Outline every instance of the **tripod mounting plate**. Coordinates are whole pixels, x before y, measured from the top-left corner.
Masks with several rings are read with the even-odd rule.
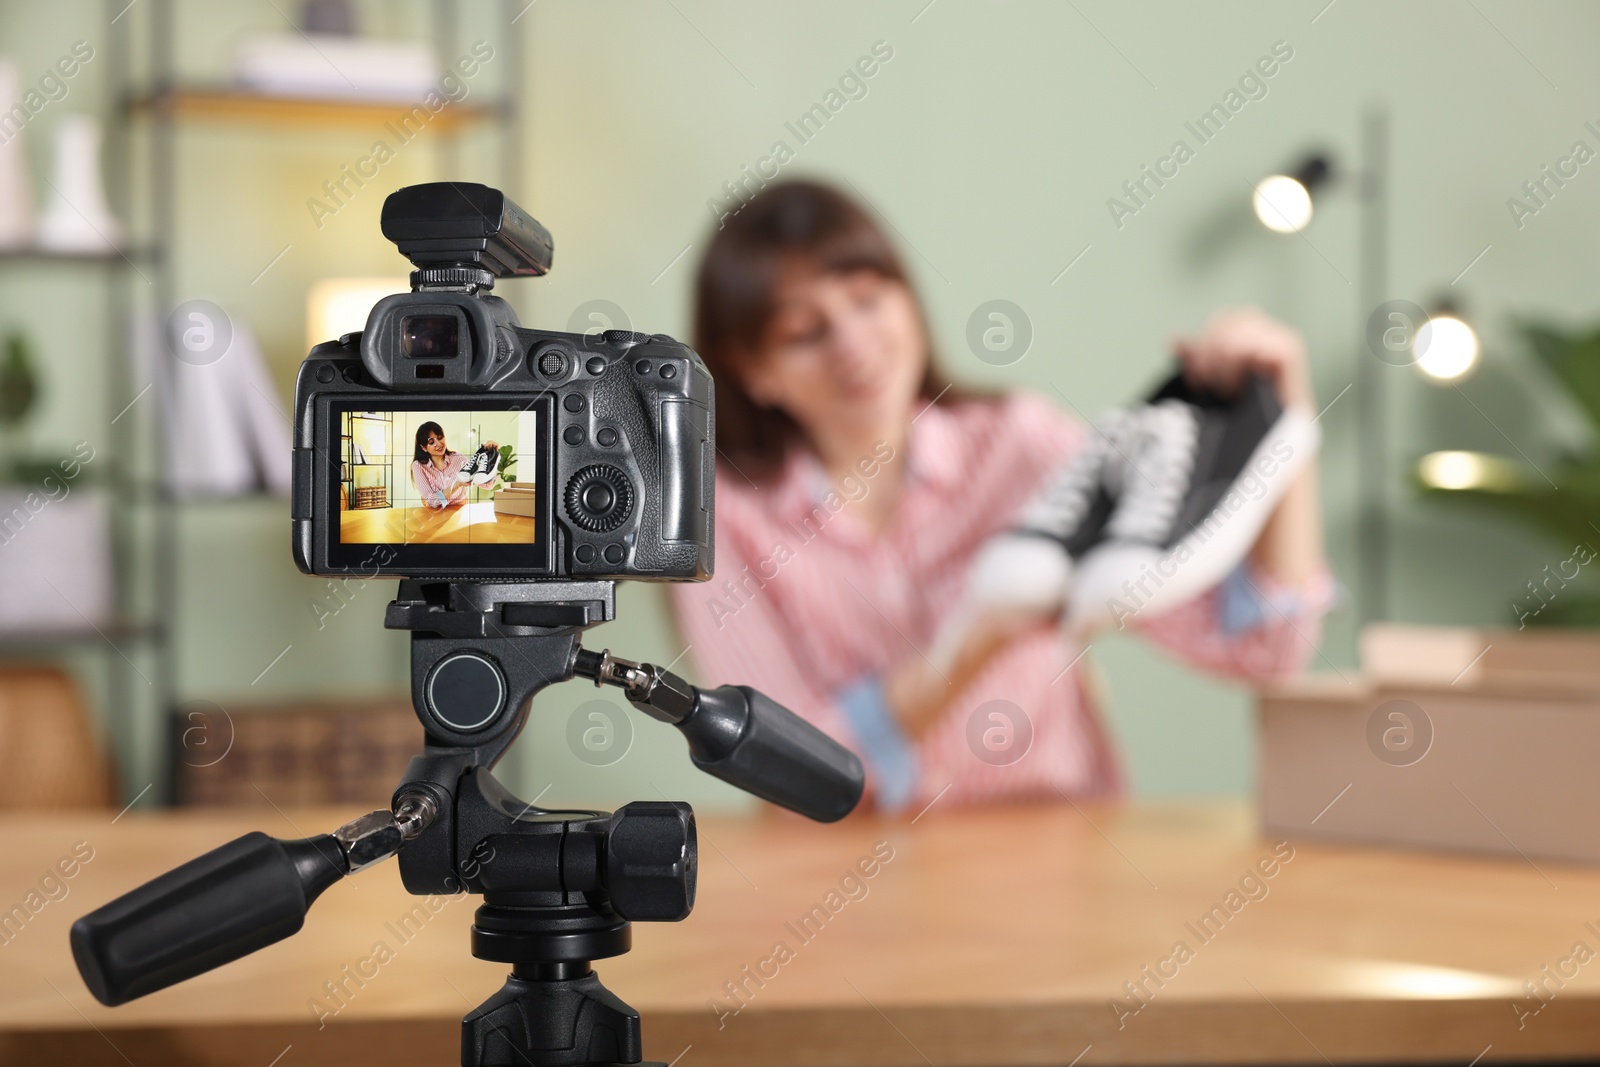
[[[583,629],[615,618],[615,584],[609,581],[517,582],[458,582],[407,580],[401,581],[398,596],[386,608],[385,627],[455,637],[501,638],[542,636],[563,629]]]

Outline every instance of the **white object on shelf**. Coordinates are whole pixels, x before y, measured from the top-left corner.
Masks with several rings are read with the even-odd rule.
[[[266,95],[313,98],[318,97],[415,102],[437,87],[442,74],[435,53],[426,43],[319,34],[250,36],[239,42],[234,59],[234,82],[243,88]]]
[[[109,623],[114,611],[114,590],[108,497],[101,491],[90,487],[72,488],[60,499],[50,499],[42,487],[17,486],[0,489],[0,606],[0,631],[87,630]]]
[[[114,251],[122,239],[122,227],[112,214],[106,198],[100,167],[101,132],[98,122],[87,115],[69,114],[59,118],[55,130],[55,160],[53,186],[49,204],[39,222],[37,236],[38,246],[54,251],[95,253]]]
[[[160,431],[164,434],[168,457],[163,478],[177,497],[242,496],[261,489],[283,496],[290,492],[292,476],[292,434],[258,344],[247,324],[233,319],[231,343],[220,357],[200,365],[169,357],[162,330],[146,317],[137,331],[135,374],[158,385]]]
[[[237,357],[234,373],[234,388],[240,425],[265,491],[284,496],[290,495],[292,484],[292,429],[277,397],[277,389],[269,374],[265,358],[251,330],[242,323],[237,325],[231,356]]]
[[[26,152],[22,135],[26,119],[20,124],[15,117],[19,108],[26,117],[26,109],[21,107],[21,84],[16,66],[10,60],[0,59],[0,247],[9,248],[25,245],[32,235],[32,201]]]

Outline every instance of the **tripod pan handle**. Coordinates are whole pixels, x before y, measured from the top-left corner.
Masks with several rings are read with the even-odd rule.
[[[168,872],[75,921],[70,934],[72,952],[85,984],[102,1004],[116,1006],[210,970],[290,936],[300,929],[312,900],[346,873],[345,856],[332,835],[283,842],[254,831]]]
[[[697,690],[694,712],[677,725],[689,740],[692,762],[700,769],[747,792],[821,822],[834,822],[853,810],[863,794],[865,778],[863,764],[855,754],[794,713],[752,688],[739,685]]]

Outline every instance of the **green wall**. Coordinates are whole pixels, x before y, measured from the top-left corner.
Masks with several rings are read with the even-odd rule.
[[[1410,500],[1402,471],[1420,453],[1441,447],[1520,449],[1536,460],[1579,438],[1581,424],[1538,378],[1508,328],[1512,314],[1582,324],[1600,313],[1591,286],[1600,213],[1600,170],[1588,165],[1520,229],[1505,202],[1580,138],[1600,146],[1583,122],[1600,119],[1600,75],[1591,59],[1600,11],[1582,4],[1308,2],[1196,4],[901,2],[890,3],[536,2],[516,22],[527,57],[518,139],[525,179],[509,192],[553,230],[559,251],[549,278],[503,286],[528,323],[562,329],[587,301],[610,300],[637,326],[686,336],[691,270],[714,222],[709,204],[784,141],[792,151],[781,172],[846,181],[880,210],[903,242],[948,369],[966,381],[1063,395],[1087,415],[1128,397],[1162,372],[1164,339],[1223,304],[1257,303],[1305,331],[1324,404],[1353,382],[1362,353],[1355,197],[1349,181],[1324,200],[1304,237],[1274,237],[1244,218],[1252,181],[1317,146],[1354,165],[1363,108],[1384,101],[1393,116],[1392,295],[1424,302],[1447,290],[1466,306],[1483,334],[1487,366],[1459,389],[1429,387],[1408,370],[1389,370],[1394,618],[1417,621],[1512,625],[1510,600],[1541,567],[1570,553],[1506,526]],[[376,228],[383,194],[401,184],[443,176],[436,147],[414,141],[320,228],[306,205],[325,181],[368,152],[377,130],[194,126],[179,137],[178,295],[211,299],[254,327],[269,355],[284,405],[304,346],[304,290],[319,276],[404,271]],[[223,704],[396,690],[405,674],[405,642],[379,626],[388,587],[373,589],[319,629],[309,603],[320,591],[290,563],[282,502],[254,500],[184,509],[178,549],[184,576],[178,631],[182,695]],[[1188,672],[1133,640],[1097,642],[1114,727],[1140,795],[1241,793],[1252,789],[1254,756],[1247,691]],[[59,444],[105,431],[112,407],[96,387],[103,365],[94,275],[53,269],[33,279],[8,266],[0,292],[0,325],[21,324],[42,343],[50,372],[37,437]],[[689,769],[676,736],[637,715],[634,749],[615,766],[590,770],[564,744],[567,713],[597,694],[572,684],[543,700],[512,761],[524,792],[609,802],[661,792],[711,804],[739,800]],[[109,32],[102,6],[73,0],[46,6],[0,2],[0,47],[31,79],[80,37],[98,45]],[[1357,398],[1352,390],[1326,411],[1323,463],[1329,547],[1341,578],[1356,586]],[[178,3],[180,68],[194,80],[218,80],[238,32],[285,29],[273,3]],[[672,659],[681,651],[657,591],[635,586],[620,593],[622,616],[593,639],[631,657]],[[976,360],[964,341],[969,314],[995,297],[1021,305],[1035,334],[1025,359],[1001,368]],[[1186,128],[1280,40],[1294,53],[1215,138],[1200,146]],[[788,128],[875,46],[892,54],[821,131],[803,144]],[[1195,155],[1133,215],[1115,223],[1106,202],[1183,137]],[[73,107],[103,111],[105,63],[97,60],[29,128],[35,169],[43,174],[50,123]],[[471,86],[490,95],[506,72],[488,4],[465,2],[460,52],[484,37],[498,48]],[[426,33],[422,5],[363,3],[367,27],[378,34]],[[499,182],[492,137],[464,138],[455,176]],[[1330,620],[1321,669],[1354,664],[1354,626],[1349,609]],[[127,774],[130,796],[149,772],[149,711]],[[251,680],[286,645],[291,649],[258,683]]]

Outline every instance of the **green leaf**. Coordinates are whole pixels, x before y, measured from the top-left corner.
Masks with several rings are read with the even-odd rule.
[[[1567,333],[1554,328],[1529,322],[1520,322],[1515,325],[1537,357],[1567,389],[1587,414],[1596,427],[1600,431],[1600,329],[1585,333]]]
[[[23,334],[13,333],[6,338],[4,359],[0,363],[0,421],[11,427],[19,424],[31,409],[38,393],[38,382],[33,368],[30,347]]]
[[[506,445],[499,448],[500,460],[498,470],[498,476],[502,485],[508,484],[515,479],[514,469],[517,457],[513,446]]]

